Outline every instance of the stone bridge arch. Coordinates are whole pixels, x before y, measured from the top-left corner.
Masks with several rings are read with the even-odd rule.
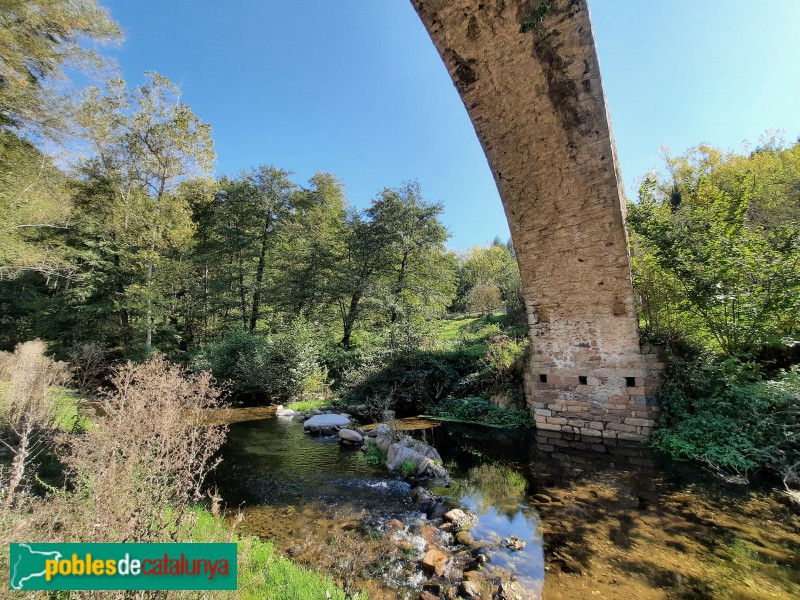
[[[494,176],[511,231],[521,273],[530,326],[531,357],[526,376],[526,396],[538,428],[606,438],[640,439],[648,436],[658,411],[654,397],[662,365],[652,350],[640,348],[625,224],[625,198],[602,84],[587,0],[411,0],[446,66],[474,126]]]

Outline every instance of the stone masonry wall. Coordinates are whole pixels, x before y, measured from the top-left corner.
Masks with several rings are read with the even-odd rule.
[[[531,360],[526,378],[527,399],[539,429],[618,439],[640,439],[648,436],[658,413],[654,395],[663,365],[655,353],[640,349],[625,225],[625,202],[586,0],[554,0],[538,28],[522,33],[520,24],[541,2],[536,0],[411,0],[444,62],[470,116],[493,173],[510,226],[521,274],[531,330]]]

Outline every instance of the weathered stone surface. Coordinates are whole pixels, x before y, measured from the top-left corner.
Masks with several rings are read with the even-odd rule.
[[[304,429],[312,433],[320,433],[329,434],[334,433],[350,425],[350,419],[346,416],[334,414],[321,414],[313,416],[304,422]]]
[[[433,547],[426,551],[421,562],[422,567],[425,572],[429,574],[443,575],[447,566],[448,556],[445,552],[438,548]]]
[[[501,600],[539,600],[537,595],[534,592],[523,587],[519,582],[513,581],[509,582],[504,582],[500,584],[497,597]]]
[[[432,447],[421,444],[426,448],[421,448],[418,446],[410,447],[401,443],[394,443],[389,446],[386,463],[387,467],[390,471],[399,471],[403,463],[408,461],[413,462],[416,466],[416,474],[446,479],[448,477],[447,472],[444,468],[429,457],[433,453],[439,454]],[[423,450],[425,454],[418,451]]]
[[[340,441],[349,443],[354,444],[362,444],[364,441],[364,437],[356,431],[350,429],[344,428],[339,430],[339,437]]]
[[[586,0],[553,0],[539,27],[522,33],[521,22],[532,12],[531,0],[509,0],[497,3],[472,0],[411,0],[440,54],[463,101],[491,167],[506,212],[521,273],[531,333],[531,357],[526,378],[527,402],[532,409],[546,403],[553,414],[534,414],[538,427],[553,430],[560,426],[545,419],[559,416],[564,409],[551,406],[562,401],[575,401],[591,423],[610,423],[605,404],[637,406],[637,398],[652,397],[663,365],[653,348],[640,349],[635,311],[625,222],[625,202]]]
[[[444,516],[445,520],[452,522],[457,531],[463,531],[472,528],[477,522],[477,517],[473,514],[460,509],[454,509],[447,512]]]

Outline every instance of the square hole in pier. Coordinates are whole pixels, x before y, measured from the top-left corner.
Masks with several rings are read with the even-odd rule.
[[[540,383],[547,383],[547,375],[545,374],[541,374],[540,373],[539,378]]]
[[[629,387],[636,387],[636,384],[635,377],[626,377],[626,386]]]
[[[579,381],[579,384],[582,385],[587,385],[588,383],[588,377],[586,376],[580,376],[578,377]]]

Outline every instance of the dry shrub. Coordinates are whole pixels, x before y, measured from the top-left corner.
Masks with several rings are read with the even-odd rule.
[[[11,456],[11,464],[0,475],[0,503],[4,512],[21,504],[24,500],[34,474],[33,466],[41,453],[48,445],[53,433],[53,424],[57,415],[57,397],[50,388],[63,381],[66,375],[66,366],[45,356],[45,345],[40,341],[32,341],[18,345],[13,354],[6,358],[4,366],[9,384],[0,398],[0,443]]]
[[[13,355],[11,352],[0,351],[0,382],[8,381],[10,377],[10,366]]]
[[[81,394],[88,395],[92,393],[97,389],[108,369],[105,350],[98,343],[87,343],[73,349],[69,356],[73,382]]]
[[[190,375],[158,356],[143,365],[129,363],[118,370],[112,379],[113,389],[105,399],[103,413],[94,420],[95,425],[82,434],[65,436],[63,440],[68,451],[63,458],[76,488],[74,496],[84,498],[85,517],[75,534],[81,541],[136,542],[177,541],[181,530],[192,516],[191,506],[203,498],[203,485],[208,473],[220,462],[216,455],[226,436],[227,427],[207,424],[206,410],[221,407],[220,393],[209,374]]]

